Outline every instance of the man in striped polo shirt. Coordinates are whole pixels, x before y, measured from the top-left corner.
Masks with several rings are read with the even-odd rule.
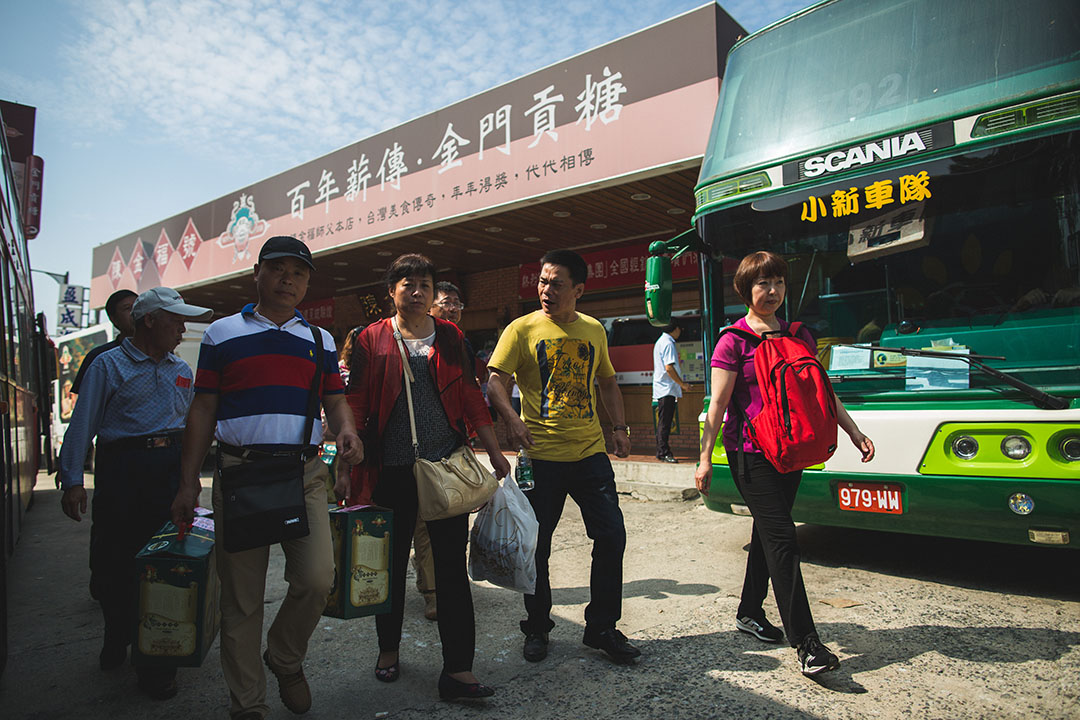
[[[289,590],[267,635],[267,649],[260,659],[265,582],[270,547],[220,554],[217,567],[221,581],[221,655],[224,674],[231,696],[231,716],[244,720],[258,720],[268,715],[264,661],[278,680],[281,700],[295,714],[305,713],[311,705],[310,691],[302,669],[308,643],[324,608],[334,571],[325,486],[329,470],[316,451],[323,437],[318,414],[308,428],[308,397],[314,376],[316,355],[312,329],[295,308],[304,298],[314,266],[307,246],[293,237],[276,236],[265,242],[253,270],[258,302],[210,325],[204,335],[195,382],[195,396],[187,419],[181,473],[182,485],[172,509],[175,522],[190,522],[200,489],[199,469],[214,436],[220,449],[303,453],[305,495],[310,535],[283,542]],[[353,465],[362,461],[363,449],[344,395],[333,338],[324,330],[318,329],[324,349],[320,398],[331,430],[335,432],[340,455]],[[219,474],[215,473],[213,495],[216,523],[222,523],[223,500]],[[221,459],[226,465],[242,461],[228,453]],[[344,497],[346,482],[334,487]]]

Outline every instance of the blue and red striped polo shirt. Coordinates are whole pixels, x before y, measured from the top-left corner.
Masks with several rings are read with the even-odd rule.
[[[301,441],[307,414],[308,398],[315,367],[315,347],[310,326],[299,312],[281,327],[256,312],[250,303],[239,313],[217,320],[206,329],[201,346],[195,383],[196,393],[218,393],[216,438],[222,442],[239,446],[295,446],[303,444],[318,445],[322,440],[322,423],[317,413],[306,442]],[[319,328],[324,350],[321,396],[344,393],[333,337],[326,331]]]

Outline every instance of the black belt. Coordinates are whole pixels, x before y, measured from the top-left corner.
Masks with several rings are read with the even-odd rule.
[[[319,446],[313,445],[289,449],[271,450],[237,446],[218,441],[218,452],[246,460],[252,459],[267,458],[299,459],[305,463],[319,455]]]
[[[120,452],[147,449],[164,449],[179,446],[183,434],[181,430],[171,433],[123,438],[99,445],[101,450],[109,452]]]

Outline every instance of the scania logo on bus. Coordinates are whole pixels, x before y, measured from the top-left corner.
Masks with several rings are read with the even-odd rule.
[[[913,155],[954,145],[953,127],[951,123],[943,123],[933,126],[847,148],[840,149],[821,155],[783,165],[784,184],[789,184],[827,174],[840,172],[853,168],[872,165],[894,159]]]

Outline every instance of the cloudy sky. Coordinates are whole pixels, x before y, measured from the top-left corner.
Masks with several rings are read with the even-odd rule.
[[[37,107],[35,150],[45,161],[42,231],[31,243],[32,266],[59,273],[70,271],[72,283],[89,285],[92,247],[484,90],[700,6],[700,0],[350,0],[9,0],[0,11],[3,41],[0,45],[0,98]],[[720,4],[743,26],[752,32],[809,4],[812,0],[725,0]],[[41,274],[34,274],[36,304],[55,325],[56,283]]]

